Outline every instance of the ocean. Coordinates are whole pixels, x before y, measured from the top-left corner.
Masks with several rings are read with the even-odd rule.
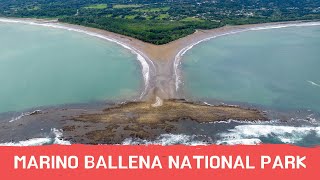
[[[318,68],[320,64],[319,58],[320,54],[319,50],[320,44],[320,26],[314,27],[291,27],[279,29],[269,29],[257,31],[251,31],[219,37],[206,42],[201,43],[190,50],[184,55],[182,62],[182,70],[184,83],[183,88],[187,97],[218,99],[226,101],[242,102],[284,109],[306,109],[320,112],[320,73]]]
[[[257,31],[249,31],[218,37],[197,45],[184,54],[181,65],[182,81],[181,90],[188,99],[204,101],[214,104],[228,104],[241,105],[260,108],[273,116],[275,121],[279,121],[279,123],[248,124],[244,123],[233,125],[229,124],[225,131],[218,134],[219,139],[213,142],[217,144],[241,144],[274,143],[279,144],[286,143],[304,146],[314,146],[320,144],[319,118],[320,106],[320,72],[318,68],[320,64],[319,58],[320,54],[320,26],[311,26],[309,27],[290,27],[275,29],[264,29]],[[277,115],[280,112],[286,116]]]
[[[320,95],[320,74],[318,70],[319,65],[320,29],[318,25],[314,27],[290,27],[278,29],[265,29],[257,31],[249,31],[218,37],[198,44],[184,54],[180,66],[182,83],[179,89],[188,100],[201,101],[210,104],[232,104],[252,108],[257,108],[266,113],[273,120],[266,122],[251,122],[232,120],[226,122],[200,123],[190,120],[184,120],[175,132],[161,135],[155,139],[149,140],[133,138],[127,138],[121,144],[152,144],[171,145],[175,144],[196,145],[206,145],[210,144],[227,145],[244,144],[248,145],[263,144],[290,144],[310,147],[320,145]],[[66,145],[76,143],[64,138],[62,129],[64,124],[60,118],[63,113],[54,109],[72,108],[68,114],[84,112],[88,109],[99,109],[109,106],[108,101],[138,100],[148,80],[147,67],[138,62],[137,55],[115,43],[106,41],[75,30],[10,23],[0,23],[0,81],[2,85],[0,89],[0,146],[28,146],[58,144]],[[37,112],[38,108],[52,114],[50,118],[33,120],[24,117]]]
[[[84,103],[108,100],[131,99],[139,98],[144,86],[143,77],[140,69],[140,64],[137,60],[136,55],[116,44],[94,37],[81,33],[68,30],[17,23],[2,23],[0,25],[0,80],[1,84],[0,93],[0,113],[11,111],[24,111],[30,108],[35,108],[44,106],[59,105],[77,103]]]

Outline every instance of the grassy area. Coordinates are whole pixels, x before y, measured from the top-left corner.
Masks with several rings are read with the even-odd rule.
[[[27,9],[30,11],[40,10],[40,7],[38,6],[34,6]]]
[[[162,20],[170,17],[170,15],[168,14],[162,14],[158,15],[155,19],[160,20]]]
[[[113,8],[117,9],[130,8],[137,8],[142,6],[144,5],[138,4],[115,4],[117,5],[113,5]]]
[[[88,6],[84,7],[87,9],[103,9],[107,8],[107,4],[93,4]]]
[[[134,10],[134,11],[141,12],[147,12],[145,13],[152,12],[156,12],[167,11],[171,8],[169,7],[161,7],[157,8],[143,8]]]
[[[133,19],[138,16],[136,15],[127,15],[126,14],[125,19]]]
[[[180,21],[187,22],[204,22],[204,20],[196,17],[187,17],[183,19]]]
[[[146,20],[149,20],[154,16],[146,15],[144,16],[142,16],[146,18]]]
[[[120,15],[118,16],[113,17],[116,19],[123,19],[123,15]]]

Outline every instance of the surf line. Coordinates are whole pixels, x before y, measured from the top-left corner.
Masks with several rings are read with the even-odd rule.
[[[312,81],[308,80],[307,83],[308,81],[311,85],[320,87],[320,85]]]
[[[143,53],[137,49],[115,39],[101,34],[84,30],[71,27],[65,26],[63,24],[47,22],[43,22],[43,23],[30,20],[20,20],[14,19],[0,18],[0,22],[9,23],[18,23],[32,25],[48,27],[67,30],[82,33],[91,36],[106,40],[112,42],[113,42],[125,48],[126,49],[130,50],[131,53],[136,54],[137,58],[137,59],[140,63],[142,67],[142,72],[144,80],[144,89],[142,93],[140,95],[140,99],[142,99],[147,92],[148,88],[149,88],[149,84],[151,72],[149,64],[151,64],[153,72],[157,72],[154,64],[150,59],[150,58]]]
[[[41,110],[37,110],[30,112],[26,112],[20,113],[22,114],[16,117],[14,117],[9,121],[10,123],[21,119],[26,116],[28,116],[36,114],[41,113]]]
[[[252,31],[264,30],[271,29],[276,29],[290,27],[301,27],[316,26],[320,26],[320,22],[301,22],[299,23],[294,23],[270,25],[262,25],[259,27],[243,28],[245,29],[232,30],[228,32],[214,35],[203,39],[193,43],[181,49],[177,54],[174,59],[174,61],[173,66],[174,70],[175,88],[177,92],[182,81],[180,79],[179,65],[181,65],[181,61],[182,57],[184,54],[195,46],[202,42],[203,42],[216,38],[223,36],[235,34],[243,32]]]
[[[12,141],[10,142],[0,143],[0,146],[38,146],[54,144],[65,145],[71,145],[71,142],[69,141],[63,140],[63,132],[61,129],[51,128],[50,134],[51,134],[54,136],[52,137],[49,135],[45,137],[30,138],[30,139],[20,141],[16,142]]]

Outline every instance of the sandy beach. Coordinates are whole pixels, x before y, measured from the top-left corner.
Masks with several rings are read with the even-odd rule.
[[[301,21],[269,23],[232,26],[227,26],[209,30],[198,30],[192,34],[164,45],[156,45],[144,42],[140,40],[130,37],[99,29],[64,23],[61,23],[56,20],[34,19],[12,19],[2,18],[2,20],[14,21],[22,23],[26,23],[70,30],[81,32],[93,36],[115,42],[137,54],[137,57],[141,64],[145,82],[145,91],[141,94],[141,99],[155,102],[157,97],[162,99],[183,98],[183,94],[179,92],[180,74],[178,66],[179,66],[181,58],[185,52],[192,48],[195,45],[204,41],[217,37],[246,31],[264,29],[289,27],[292,26],[303,26],[320,25],[320,22],[305,22]]]
[[[61,23],[56,20],[32,19],[14,19],[0,18],[0,23],[4,22],[15,23],[22,23],[69,30],[89,35],[98,38],[113,42],[137,55],[137,59],[141,65],[142,74],[145,81],[145,89],[142,94],[141,99],[136,102],[132,102],[109,104],[102,104],[95,107],[85,104],[78,107],[66,107],[60,106],[56,108],[49,107],[36,113],[31,113],[20,117],[9,123],[4,121],[0,126],[3,128],[1,134],[4,138],[4,142],[11,138],[13,128],[21,134],[17,139],[25,139],[25,137],[33,136],[36,131],[38,136],[44,130],[50,131],[51,126],[64,131],[63,138],[76,143],[101,144],[119,144],[128,138],[154,139],[165,133],[170,133],[174,134],[179,133],[183,134],[188,133],[192,130],[194,134],[200,134],[210,123],[222,121],[227,122],[231,119],[238,120],[245,122],[256,122],[256,120],[268,121],[274,119],[281,119],[285,121],[298,116],[286,112],[282,112],[275,115],[274,111],[270,110],[273,113],[266,114],[263,108],[260,109],[255,106],[235,106],[225,105],[221,106],[183,100],[176,100],[184,98],[183,94],[179,89],[179,64],[184,53],[196,45],[204,41],[220,36],[253,30],[277,28],[296,26],[303,26],[320,25],[320,22],[291,22],[230,26],[209,30],[198,30],[194,33],[190,35],[164,45],[155,45],[148,43],[126,36],[98,29],[69,24]],[[306,112],[303,117],[307,116],[309,112]],[[225,128],[222,123],[222,129]],[[9,113],[8,117],[12,117]],[[23,117],[23,121],[19,120]]]
[[[98,29],[68,24],[62,24],[66,26],[100,34],[104,36],[110,37],[137,50],[145,59],[152,61],[152,64],[148,63],[150,67],[150,76],[148,89],[143,99],[148,100],[155,101],[157,96],[163,99],[184,98],[182,93],[178,91],[180,73],[178,68],[181,58],[185,52],[192,48],[195,45],[202,42],[216,37],[253,30],[288,27],[293,26],[307,26],[315,24],[320,26],[320,22],[309,22],[295,21],[293,22],[281,22],[275,23],[257,24],[233,26],[227,26],[215,29],[207,30],[198,30],[192,34],[164,45],[156,45],[144,42],[140,40],[130,37]]]

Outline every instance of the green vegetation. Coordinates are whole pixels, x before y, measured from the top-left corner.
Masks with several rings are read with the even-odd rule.
[[[70,23],[99,28],[133,37],[155,44],[163,44],[193,33],[197,29],[205,29],[221,27],[227,24],[233,25],[259,23],[283,21],[302,20],[320,20],[320,0],[218,0],[213,1],[193,0],[181,0],[177,1],[159,0],[123,0],[120,2],[117,0],[13,0],[0,0],[0,16],[10,17],[55,18],[63,22]]]
[[[113,8],[117,9],[130,8],[135,8],[140,7],[143,5],[135,4],[115,4],[117,5],[113,5]]]
[[[183,19],[180,21],[188,22],[199,21],[197,22],[201,22],[205,21],[201,19],[196,17],[187,17]]]
[[[174,40],[178,39],[194,32],[196,27],[203,29],[209,29],[218,27],[222,26],[218,23],[214,22],[208,22],[204,23],[200,22],[189,22],[177,21],[147,20],[133,19],[111,18],[105,18],[107,17],[99,18],[92,18],[70,17],[60,19],[60,21],[83,25],[96,28],[103,29],[129,36],[148,42],[155,44],[164,44]]]
[[[87,6],[84,8],[91,9],[103,9],[107,8],[107,4],[94,4],[92,5]]]
[[[171,16],[168,14],[160,14],[154,19],[161,20],[167,19]]]
[[[27,9],[30,11],[40,10],[39,9],[41,8],[38,6],[34,6]]]
[[[126,14],[125,19],[134,19],[138,16],[136,15],[127,15]]]
[[[146,13],[155,12],[167,11],[171,8],[169,7],[161,7],[157,8],[147,8],[137,9],[133,11],[140,12],[148,12]]]

